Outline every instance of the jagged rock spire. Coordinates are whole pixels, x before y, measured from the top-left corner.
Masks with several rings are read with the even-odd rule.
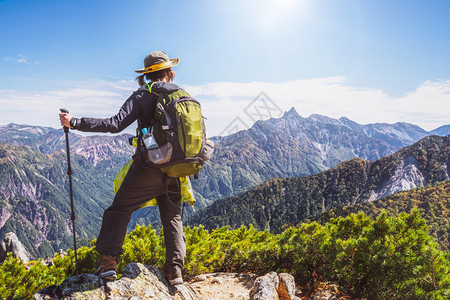
[[[19,240],[16,234],[12,232],[8,232],[5,236],[3,240],[0,244],[0,263],[1,263],[6,259],[7,255],[7,253],[11,252],[14,257],[19,258],[25,263],[29,261],[31,256],[24,246]]]

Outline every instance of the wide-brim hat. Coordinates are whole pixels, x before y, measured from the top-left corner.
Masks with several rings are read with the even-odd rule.
[[[144,68],[142,69],[135,70],[135,72],[144,74],[158,71],[176,66],[179,62],[180,58],[170,59],[169,58],[167,54],[163,51],[155,51],[146,56],[144,60]]]

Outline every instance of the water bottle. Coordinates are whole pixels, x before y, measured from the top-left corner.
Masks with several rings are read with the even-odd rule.
[[[163,161],[164,157],[152,133],[153,133],[153,128],[151,133],[148,132],[147,128],[143,128],[142,130],[143,136],[142,138],[145,145],[147,149],[148,157],[153,163],[157,163]]]
[[[214,142],[208,139],[207,138],[206,143],[204,150],[204,160],[206,161],[210,159],[211,158],[214,151],[215,144],[214,143]]]

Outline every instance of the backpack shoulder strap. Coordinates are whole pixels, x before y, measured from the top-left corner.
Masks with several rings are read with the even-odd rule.
[[[148,90],[150,93],[156,95],[158,97],[159,97],[159,93],[158,93],[154,91],[152,91],[152,87],[155,83],[156,82],[152,82],[149,84],[144,85]]]

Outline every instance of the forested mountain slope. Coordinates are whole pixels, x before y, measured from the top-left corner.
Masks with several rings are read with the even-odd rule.
[[[360,203],[370,202],[402,190],[407,190],[449,179],[449,170],[450,136],[444,137],[433,136],[425,138],[411,146],[402,149],[394,154],[372,162],[358,158],[344,162],[329,170],[311,176],[291,178],[275,178],[240,195],[219,200],[196,214],[189,220],[188,224],[193,226],[201,224],[210,229],[228,225],[234,228],[244,225],[252,224],[257,228],[262,229],[275,230],[289,223],[298,222],[325,212],[333,208]]]
[[[34,257],[41,257],[52,254],[59,248],[65,249],[72,244],[72,231],[69,225],[71,213],[68,189],[68,182],[66,156],[64,152],[60,150],[52,154],[43,154],[36,149],[26,146],[11,146],[0,142],[0,236],[2,237],[8,232],[14,232]],[[95,168],[81,156],[74,155],[72,159],[73,177],[73,191],[77,221],[77,234],[80,239],[88,240],[95,238],[98,233],[103,211],[111,200],[113,195],[109,180],[99,170]]]
[[[450,233],[450,180],[435,184],[406,191],[402,191],[381,199],[371,202],[333,208],[324,213],[304,221],[316,221],[322,224],[329,222],[331,218],[342,217],[346,217],[353,213],[362,212],[369,216],[375,218],[380,215],[383,211],[387,212],[388,216],[396,216],[403,212],[410,213],[413,208],[419,208],[421,212],[421,217],[425,219],[430,229],[430,233],[441,246],[445,250],[450,250],[450,245],[449,241]]]

